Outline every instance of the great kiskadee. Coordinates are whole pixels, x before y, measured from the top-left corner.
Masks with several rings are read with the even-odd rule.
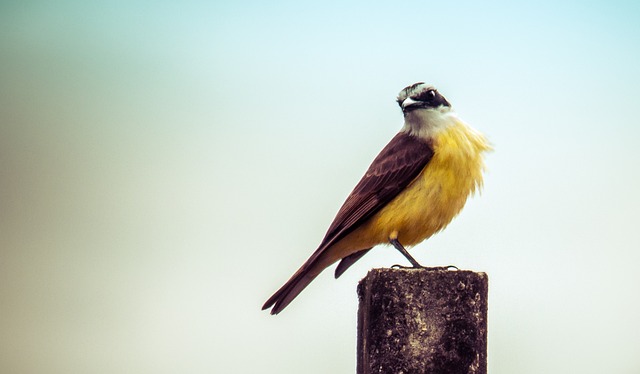
[[[420,82],[404,88],[397,97],[397,101],[404,115],[404,126],[379,154],[341,207],[318,248],[302,266],[263,306],[263,310],[272,307],[271,314],[279,313],[317,276],[327,267],[340,260],[335,272],[336,278],[377,244],[391,244],[408,258],[414,267],[420,266],[404,248],[416,245],[444,228],[460,212],[469,196],[482,186],[483,153],[491,148],[485,137],[457,117],[448,101],[432,86]]]

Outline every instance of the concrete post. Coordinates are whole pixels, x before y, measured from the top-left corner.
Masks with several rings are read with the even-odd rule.
[[[422,373],[487,374],[487,313],[488,279],[487,274],[458,270],[402,269],[372,269],[359,284],[358,343],[357,374],[385,373],[404,374]]]

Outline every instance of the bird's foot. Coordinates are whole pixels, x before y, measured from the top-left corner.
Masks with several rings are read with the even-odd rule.
[[[434,267],[418,266],[405,266],[397,264],[391,266],[391,268],[398,269],[417,269],[429,271],[447,271],[451,270],[455,271],[459,270],[459,268],[453,265],[445,266]]]

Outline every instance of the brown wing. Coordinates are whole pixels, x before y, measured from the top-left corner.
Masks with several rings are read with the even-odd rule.
[[[400,193],[407,185],[417,177],[431,159],[433,155],[433,149],[429,143],[421,139],[403,132],[399,132],[374,160],[368,170],[341,207],[329,228],[317,251],[313,254],[312,258],[316,257],[321,252],[344,237],[377,212]]]
[[[332,245],[344,237],[377,212],[400,193],[406,186],[414,180],[431,159],[433,155],[433,150],[429,143],[402,132],[395,136],[374,160],[364,176],[351,193],[335,217],[319,247],[294,275],[274,294],[265,303],[261,309],[273,308],[270,313],[276,314],[284,309],[319,273],[323,269],[315,269],[319,266],[318,258]],[[338,276],[351,265],[366,253],[370,248],[362,248],[362,250],[345,258],[338,267],[336,274]]]

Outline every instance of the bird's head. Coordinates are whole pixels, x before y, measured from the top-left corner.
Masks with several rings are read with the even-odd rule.
[[[428,85],[423,82],[419,82],[405,88],[398,94],[397,101],[402,110],[405,115],[409,112],[419,109],[437,109],[443,107],[450,108],[451,106],[449,102],[432,86]]]

